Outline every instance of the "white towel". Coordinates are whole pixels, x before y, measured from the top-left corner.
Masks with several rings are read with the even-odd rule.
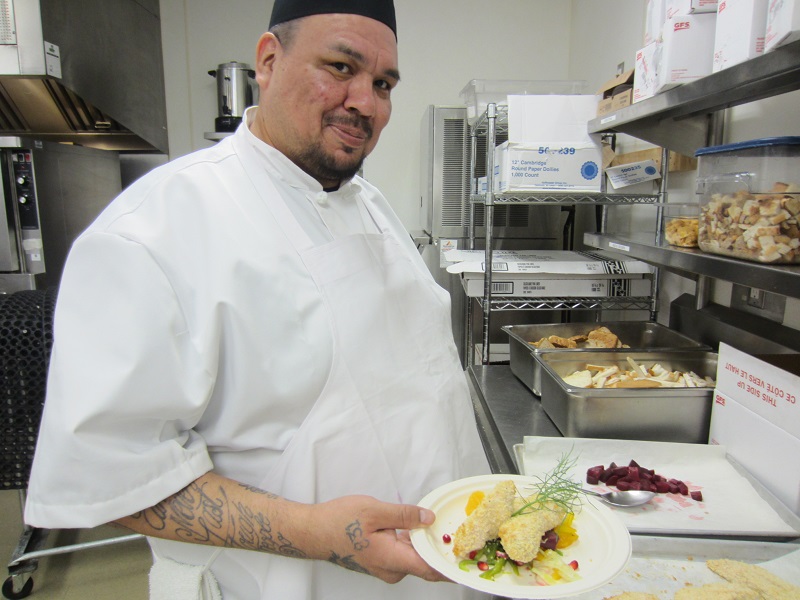
[[[149,576],[150,600],[223,600],[217,581],[213,574],[206,566],[198,565],[188,565],[163,557],[155,557]]]

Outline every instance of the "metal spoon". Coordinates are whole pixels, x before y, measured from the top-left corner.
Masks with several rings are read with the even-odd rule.
[[[650,501],[655,496],[655,492],[637,490],[619,491],[614,491],[602,493],[584,489],[584,493],[597,497],[606,503],[613,506],[626,508],[640,506]]]

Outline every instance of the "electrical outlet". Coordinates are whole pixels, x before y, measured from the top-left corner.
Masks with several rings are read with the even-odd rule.
[[[758,309],[764,308],[764,293],[762,290],[755,288],[749,288],[747,297],[746,302],[747,305]]]
[[[730,307],[734,309],[755,315],[780,323],[782,323],[785,315],[786,297],[781,295],[750,287],[737,284],[733,284]]]

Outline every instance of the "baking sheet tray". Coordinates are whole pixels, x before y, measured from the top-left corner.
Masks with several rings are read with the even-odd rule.
[[[705,566],[705,560],[725,558],[757,564],[792,584],[800,586],[800,545],[794,543],[762,542],[731,540],[692,539],[633,535],[633,554],[625,569],[619,576],[602,587],[573,597],[576,600],[601,600],[623,592],[646,592],[666,600],[674,597],[675,592],[684,587],[724,581]]]
[[[607,465],[612,461],[624,466],[633,460],[663,476],[682,480],[693,490],[701,490],[703,497],[702,503],[678,494],[659,494],[651,503],[635,508],[611,508],[621,518],[631,533],[666,536],[728,536],[741,539],[800,539],[800,519],[726,454],[724,446],[712,445],[585,438],[561,438],[526,436],[523,443],[514,446],[518,469],[521,474],[535,477],[551,471],[563,455],[570,454],[575,461],[571,477],[585,482],[587,468],[600,464]],[[590,489],[606,492],[610,487],[585,485]]]

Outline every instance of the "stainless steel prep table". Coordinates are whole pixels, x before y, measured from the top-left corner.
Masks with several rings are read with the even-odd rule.
[[[514,455],[514,444],[522,443],[525,435],[563,437],[555,425],[542,408],[539,397],[535,396],[512,372],[509,365],[471,365],[467,370],[470,383],[472,387],[472,399],[479,431],[492,472],[506,474],[519,474]]]

